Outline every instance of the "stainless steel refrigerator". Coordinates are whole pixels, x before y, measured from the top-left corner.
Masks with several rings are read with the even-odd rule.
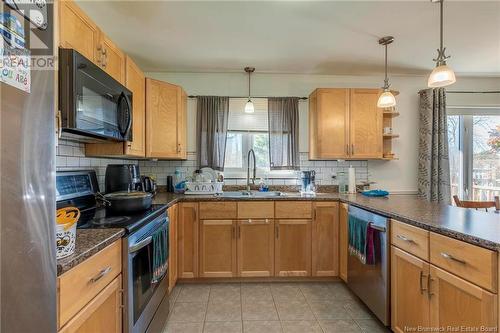
[[[0,84],[0,186],[1,190],[0,207],[0,300],[0,329],[1,333],[20,332],[56,332],[56,287],[55,224],[55,125],[54,66],[38,62],[29,66],[29,80],[18,73],[2,72]],[[20,3],[14,0],[0,0],[0,27],[2,34],[2,60],[5,61],[5,48],[15,48],[24,54],[49,60],[53,50],[53,8],[51,4],[39,1]]]

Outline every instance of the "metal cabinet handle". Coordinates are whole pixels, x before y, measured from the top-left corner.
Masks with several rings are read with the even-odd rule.
[[[423,271],[420,271],[420,279],[419,277],[420,290],[421,294],[423,294],[425,290],[426,292],[428,289],[428,285],[426,289],[425,287],[424,289],[423,282],[424,277],[426,280],[428,276],[423,273]]]
[[[265,223],[268,224],[269,224],[269,219],[265,219]]]
[[[430,299],[432,295],[434,295],[433,291],[432,293],[431,290],[431,282],[435,281],[436,280],[432,278],[430,274],[427,276],[428,282],[428,298]]]
[[[354,144],[351,144],[351,155],[354,155],[354,150],[355,152],[354,148]]]
[[[276,228],[276,238],[279,239],[279,225],[277,224],[275,228]]]
[[[462,259],[457,258],[455,257],[450,254],[443,252],[441,252],[441,256],[447,259],[452,260],[461,264],[466,264],[466,261]]]
[[[349,146],[350,145],[346,144],[346,148],[345,152],[346,150],[346,155],[349,155],[350,151],[349,150]]]
[[[89,283],[96,283],[98,281],[112,270],[111,266],[108,266],[100,271],[97,275],[91,278],[90,277]]]
[[[238,227],[238,238],[241,239],[241,226],[238,225],[237,229]]]
[[[415,243],[415,241],[411,239],[406,237],[407,236],[401,235],[398,234],[396,237],[406,242],[413,243]]]
[[[252,219],[248,219],[248,223],[252,223]]]
[[[384,233],[386,232],[386,228],[385,227],[381,227],[376,225],[372,223],[370,226],[371,228],[380,232]]]
[[[56,114],[57,124],[57,135],[58,139],[61,139],[62,135],[62,115],[60,110],[58,110]]]

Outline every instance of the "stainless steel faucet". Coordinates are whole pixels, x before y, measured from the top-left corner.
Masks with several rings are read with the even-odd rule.
[[[249,194],[251,189],[250,184],[250,157],[252,154],[253,160],[253,173],[252,184],[255,184],[256,174],[256,160],[255,153],[253,149],[250,149],[247,156],[247,184],[246,189]]]

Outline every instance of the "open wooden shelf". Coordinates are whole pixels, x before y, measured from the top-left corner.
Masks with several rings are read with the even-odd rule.
[[[383,114],[384,117],[396,117],[400,115],[400,113],[395,111],[384,111]]]
[[[383,137],[385,139],[389,139],[398,138],[399,136],[399,134],[384,134]]]

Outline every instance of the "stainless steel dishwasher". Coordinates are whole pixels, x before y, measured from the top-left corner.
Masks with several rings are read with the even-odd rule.
[[[367,265],[362,263],[357,256],[349,253],[348,262],[348,286],[386,326],[390,326],[390,267],[389,244],[389,219],[385,217],[373,213],[353,206],[349,206],[349,215],[365,221],[371,222],[371,227],[375,230],[374,237],[374,241],[378,243],[376,254],[376,260],[374,265]]]

